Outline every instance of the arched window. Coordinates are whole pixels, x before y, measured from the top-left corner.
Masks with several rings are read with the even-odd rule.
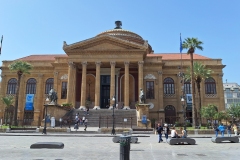
[[[171,124],[175,124],[176,120],[176,114],[175,107],[171,105],[169,105],[165,107],[165,123]]]
[[[50,78],[46,80],[45,89],[45,94],[48,94],[51,89],[53,88],[54,80],[53,78]]]
[[[207,78],[205,81],[205,94],[216,94],[216,84],[214,79],[212,78]]]
[[[36,80],[33,78],[29,78],[31,79],[28,79],[26,86],[26,94],[35,94],[36,92]]]
[[[12,78],[8,81],[7,90],[7,94],[16,94],[17,80],[18,79]]]
[[[184,82],[184,93],[187,94],[191,94],[191,85],[190,80],[188,80]]]
[[[164,81],[164,94],[175,94],[174,84],[174,80],[173,79],[168,77],[169,78],[165,78]]]

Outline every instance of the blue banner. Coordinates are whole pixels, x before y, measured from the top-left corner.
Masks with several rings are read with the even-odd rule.
[[[147,116],[146,115],[142,115],[142,122],[143,124],[147,124]]]
[[[27,94],[26,97],[25,110],[34,110],[34,105],[33,107],[34,101],[34,94]]]

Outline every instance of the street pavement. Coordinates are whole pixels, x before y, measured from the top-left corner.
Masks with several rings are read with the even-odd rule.
[[[51,133],[49,132],[45,135],[41,133],[0,133],[0,160],[120,160],[120,143],[112,143],[112,134],[82,134],[76,131],[69,133]],[[189,137],[195,137],[196,145],[170,145],[166,143],[163,136],[164,142],[162,143],[158,143],[158,135],[150,134],[133,134],[133,136],[138,136],[138,143],[134,144],[131,144],[130,157],[131,160],[170,160],[168,159],[200,160],[204,159],[211,160],[219,160],[223,159],[232,160],[239,159],[240,153],[240,143],[212,143],[210,137],[215,135],[189,135]],[[64,149],[30,149],[30,145],[38,142],[60,142],[64,143]],[[94,131],[99,128],[89,128],[87,129]]]

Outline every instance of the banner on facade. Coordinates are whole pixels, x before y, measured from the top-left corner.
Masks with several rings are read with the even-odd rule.
[[[186,100],[187,104],[192,104],[192,94],[186,94]]]
[[[147,116],[146,115],[142,115],[142,122],[143,124],[147,124]]]
[[[33,107],[34,101],[34,94],[27,94],[26,97],[25,110],[33,110],[34,106]]]

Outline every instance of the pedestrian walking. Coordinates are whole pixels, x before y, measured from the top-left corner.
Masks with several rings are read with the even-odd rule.
[[[87,107],[87,115],[89,115],[89,107]]]
[[[82,119],[83,123],[84,125],[85,120],[85,116],[84,115]]]
[[[234,135],[237,136],[237,130],[238,132],[237,127],[235,123],[233,127]]]
[[[84,131],[86,131],[87,127],[88,123],[87,125],[88,121],[88,119],[85,119],[84,125],[85,127]]]
[[[221,133],[221,136],[224,137],[225,127],[224,128],[223,124],[222,122],[218,128]]]
[[[158,143],[162,142],[163,140],[162,139],[162,135],[163,129],[160,123],[159,122],[157,128],[156,126],[156,131],[157,131],[159,136],[159,140]]]
[[[228,137],[231,137],[231,133],[232,127],[230,124],[227,126],[227,131]]]
[[[164,124],[163,131],[167,142],[169,131],[170,131],[168,125],[169,124]]]
[[[218,137],[218,134],[219,130],[216,124],[213,126],[213,127],[216,137]]]

